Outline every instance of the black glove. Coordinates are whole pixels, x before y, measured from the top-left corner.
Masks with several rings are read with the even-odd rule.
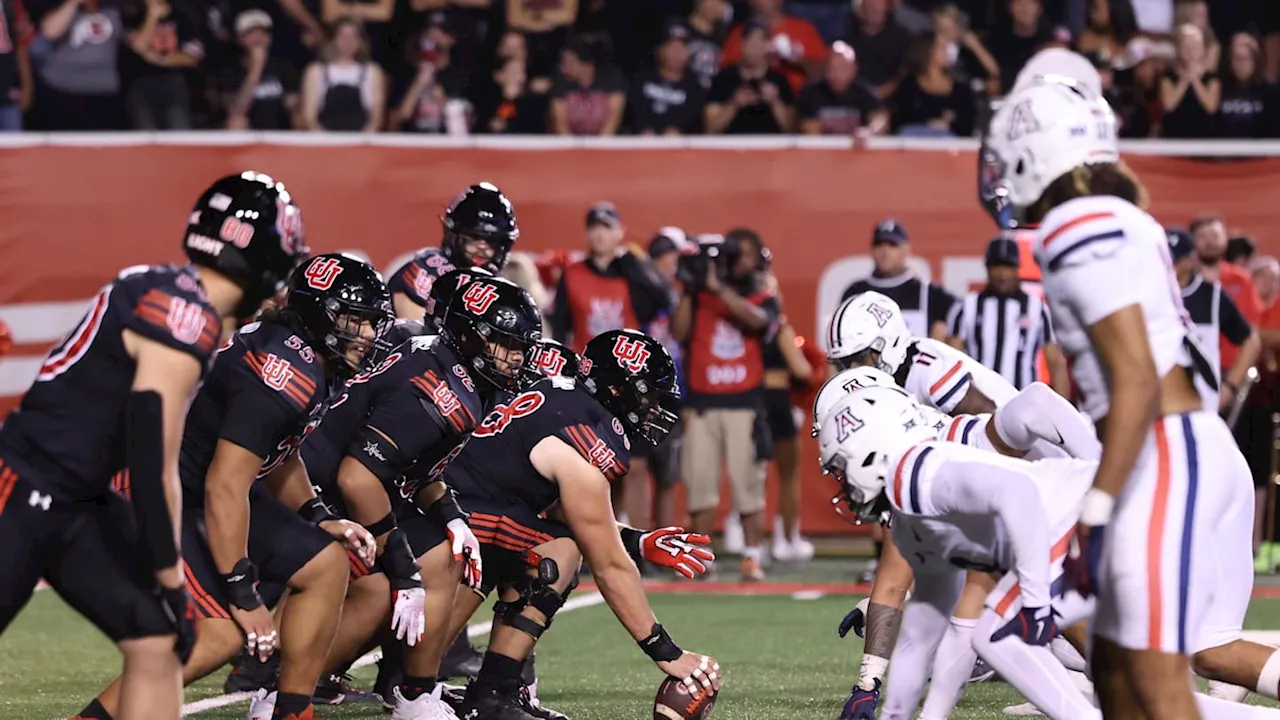
[[[175,651],[181,663],[185,665],[189,659],[197,639],[194,608],[185,586],[175,588],[161,587],[157,593],[162,609],[175,629],[177,636]]]

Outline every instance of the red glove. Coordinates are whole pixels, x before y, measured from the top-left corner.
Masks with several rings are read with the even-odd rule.
[[[7,355],[13,349],[13,340],[11,331],[4,321],[0,319],[0,357]]]
[[[644,559],[656,565],[675,569],[679,573],[687,578],[694,578],[704,573],[707,569],[704,562],[714,561],[715,556],[709,549],[711,538],[703,534],[690,533],[679,527],[666,527],[645,533],[640,536],[640,549]]]

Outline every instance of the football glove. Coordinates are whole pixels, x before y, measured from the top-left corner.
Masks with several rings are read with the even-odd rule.
[[[1039,607],[1024,607],[1008,622],[995,631],[990,638],[993,643],[1011,636],[1016,636],[1026,644],[1033,646],[1047,646],[1058,633],[1056,621],[1058,614],[1051,606]]]
[[[843,707],[839,720],[875,720],[877,705],[882,681],[876,679],[872,689],[868,690],[856,685],[853,688],[850,696]]]
[[[453,555],[455,562],[464,562],[464,580],[469,588],[476,590],[480,588],[482,581],[482,564],[480,546],[477,538],[464,520],[454,519],[447,523],[446,528],[451,544]]]
[[[643,558],[655,565],[674,569],[683,576],[691,579],[702,575],[706,570],[705,562],[714,561],[715,556],[708,548],[711,542],[710,537],[701,534],[691,533],[680,527],[666,527],[641,534],[639,543]]]

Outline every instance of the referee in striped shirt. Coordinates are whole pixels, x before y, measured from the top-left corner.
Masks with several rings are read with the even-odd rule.
[[[1053,388],[1065,397],[1069,397],[1070,387],[1065,358],[1054,336],[1047,306],[1040,296],[1026,292],[1019,281],[1020,256],[1018,245],[1013,239],[997,238],[988,243],[985,259],[989,282],[983,290],[970,292],[952,307],[948,317],[948,342],[999,374],[1020,390],[1037,381],[1039,355],[1043,350]]]

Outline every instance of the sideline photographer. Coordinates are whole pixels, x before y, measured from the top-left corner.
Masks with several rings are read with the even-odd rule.
[[[745,540],[741,570],[744,581],[761,580],[764,546],[765,466],[757,414],[762,405],[763,347],[776,331],[780,312],[776,298],[763,284],[764,245],[758,234],[748,228],[732,229],[724,238],[700,238],[698,251],[681,257],[677,275],[685,288],[671,324],[673,338],[684,344],[688,395],[684,408],[685,442],[682,463],[693,532],[710,534],[714,529],[722,469],[727,465],[734,507],[741,518]]]

